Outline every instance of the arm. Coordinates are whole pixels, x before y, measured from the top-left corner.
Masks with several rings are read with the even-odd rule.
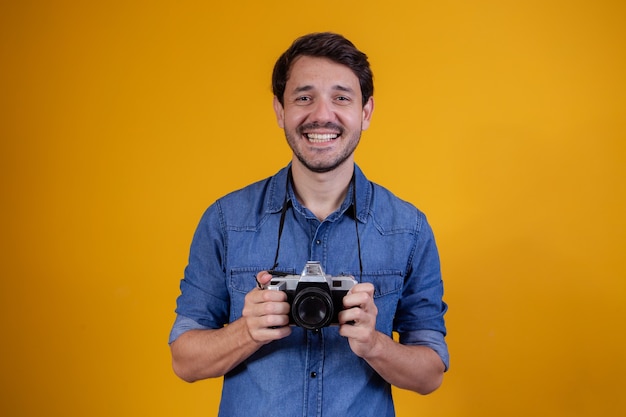
[[[220,329],[193,330],[187,331],[171,344],[172,361],[174,372],[182,379],[188,382],[209,378],[222,376],[241,363],[265,344],[288,336],[291,332],[288,322],[289,305],[286,301],[286,293],[279,291],[262,291],[255,287],[246,296],[241,318]],[[257,280],[264,285],[271,279],[271,275],[265,272],[257,274]]]
[[[445,368],[443,362],[435,351],[425,346],[411,346],[398,343],[388,336],[375,330],[377,310],[373,300],[374,287],[368,283],[356,285],[344,299],[344,304],[347,309],[340,313],[339,320],[341,324],[340,334],[348,339],[351,348],[355,354],[365,360],[389,383],[400,388],[407,389],[423,394],[427,394],[435,390],[441,385]]]

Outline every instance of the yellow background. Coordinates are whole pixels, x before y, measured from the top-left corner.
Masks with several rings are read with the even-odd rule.
[[[364,136],[356,158],[368,176],[426,211],[437,235],[446,287],[451,368],[440,390],[427,397],[396,390],[398,416],[618,416],[626,414],[626,273],[624,252],[626,241],[626,8],[623,1],[325,1],[232,1],[55,1],[3,1],[0,7],[0,190],[2,198],[0,325],[2,330],[0,416],[202,416],[216,414],[221,380],[185,384],[172,373],[167,338],[191,236],[203,210],[220,195],[277,172],[290,157],[283,135],[274,120],[269,76],[274,61],[295,37],[311,31],[332,30],[344,34],[369,55],[375,75],[376,103],[372,127]]]

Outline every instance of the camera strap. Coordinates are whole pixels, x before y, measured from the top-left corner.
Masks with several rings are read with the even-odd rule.
[[[278,231],[277,245],[273,267],[268,271],[271,275],[278,276],[284,276],[289,275],[288,273],[277,271],[281,239],[283,231],[287,209],[292,205],[291,201],[288,197],[289,193],[289,184],[293,185],[291,166],[288,169],[285,191],[285,196],[281,210],[281,214]],[[351,179],[352,197],[352,207],[355,224],[357,242],[357,246],[359,265],[359,282],[363,281],[362,280],[363,266],[362,261],[359,228],[357,215],[356,180],[354,171]]]

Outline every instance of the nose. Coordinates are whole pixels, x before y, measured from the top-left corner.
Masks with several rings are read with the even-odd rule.
[[[324,123],[334,120],[334,114],[332,110],[331,103],[325,100],[317,100],[314,105],[310,114],[311,122]]]

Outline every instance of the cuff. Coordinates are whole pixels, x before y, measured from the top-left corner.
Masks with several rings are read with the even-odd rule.
[[[176,319],[171,330],[168,343],[170,344],[174,342],[181,335],[186,332],[190,330],[198,330],[209,329],[209,327],[204,326],[191,319],[181,315],[177,315]]]

